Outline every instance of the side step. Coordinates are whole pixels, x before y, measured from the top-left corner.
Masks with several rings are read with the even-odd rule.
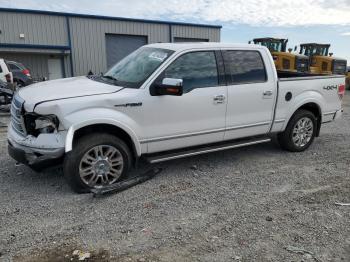
[[[147,155],[144,157],[147,162],[152,163],[157,163],[170,160],[182,158],[192,156],[209,153],[236,148],[253,145],[263,143],[270,142],[272,138],[266,137],[253,137],[255,138],[244,139],[227,142],[218,144],[218,143],[208,146],[191,148],[186,150],[178,151],[180,150],[169,152],[169,151],[162,154],[157,153],[157,155],[151,154],[153,155]]]

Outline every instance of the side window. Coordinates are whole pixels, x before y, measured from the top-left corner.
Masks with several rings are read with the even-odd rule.
[[[3,72],[2,67],[0,62],[0,73],[2,73]]]
[[[267,78],[266,72],[263,60],[259,52],[257,51],[224,51],[225,66],[227,73],[231,79],[230,84],[236,84],[253,83],[266,82]]]
[[[12,64],[8,64],[9,69],[12,70],[19,70],[19,69],[16,65]]]
[[[199,51],[185,54],[175,60],[161,75],[157,82],[161,82],[163,78],[174,78],[183,80],[183,88],[185,93],[195,88],[209,87],[218,86],[218,73],[215,55],[214,51]]]

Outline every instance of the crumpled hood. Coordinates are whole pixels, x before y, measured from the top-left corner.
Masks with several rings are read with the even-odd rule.
[[[19,90],[18,94],[25,102],[25,108],[30,111],[33,111],[35,106],[39,103],[43,103],[47,101],[51,101],[64,99],[78,97],[105,94],[116,92],[122,89],[122,87],[103,83],[92,80],[84,76],[79,77],[70,78],[55,80],[42,82],[30,85]]]

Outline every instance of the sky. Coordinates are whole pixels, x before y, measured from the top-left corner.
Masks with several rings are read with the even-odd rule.
[[[221,38],[222,42],[246,43],[250,40],[257,37],[280,37],[289,39],[289,47],[293,48],[297,44],[308,42],[330,43],[334,56],[345,58],[350,62],[350,0],[271,0],[267,1],[251,0],[163,0],[100,0],[96,1],[86,0],[0,0],[0,7],[28,9],[43,10],[123,17],[197,23],[222,25]]]

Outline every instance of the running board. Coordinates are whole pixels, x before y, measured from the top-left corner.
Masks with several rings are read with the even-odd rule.
[[[259,139],[255,138],[247,139],[234,142],[230,142],[223,144],[221,143],[220,145],[216,144],[211,146],[207,146],[199,148],[191,149],[184,150],[171,153],[167,153],[154,155],[149,155],[144,157],[147,162],[152,164],[161,162],[171,160],[208,153],[226,150],[231,149],[248,146],[263,143],[270,142],[272,138],[266,137],[262,138],[260,137]]]

